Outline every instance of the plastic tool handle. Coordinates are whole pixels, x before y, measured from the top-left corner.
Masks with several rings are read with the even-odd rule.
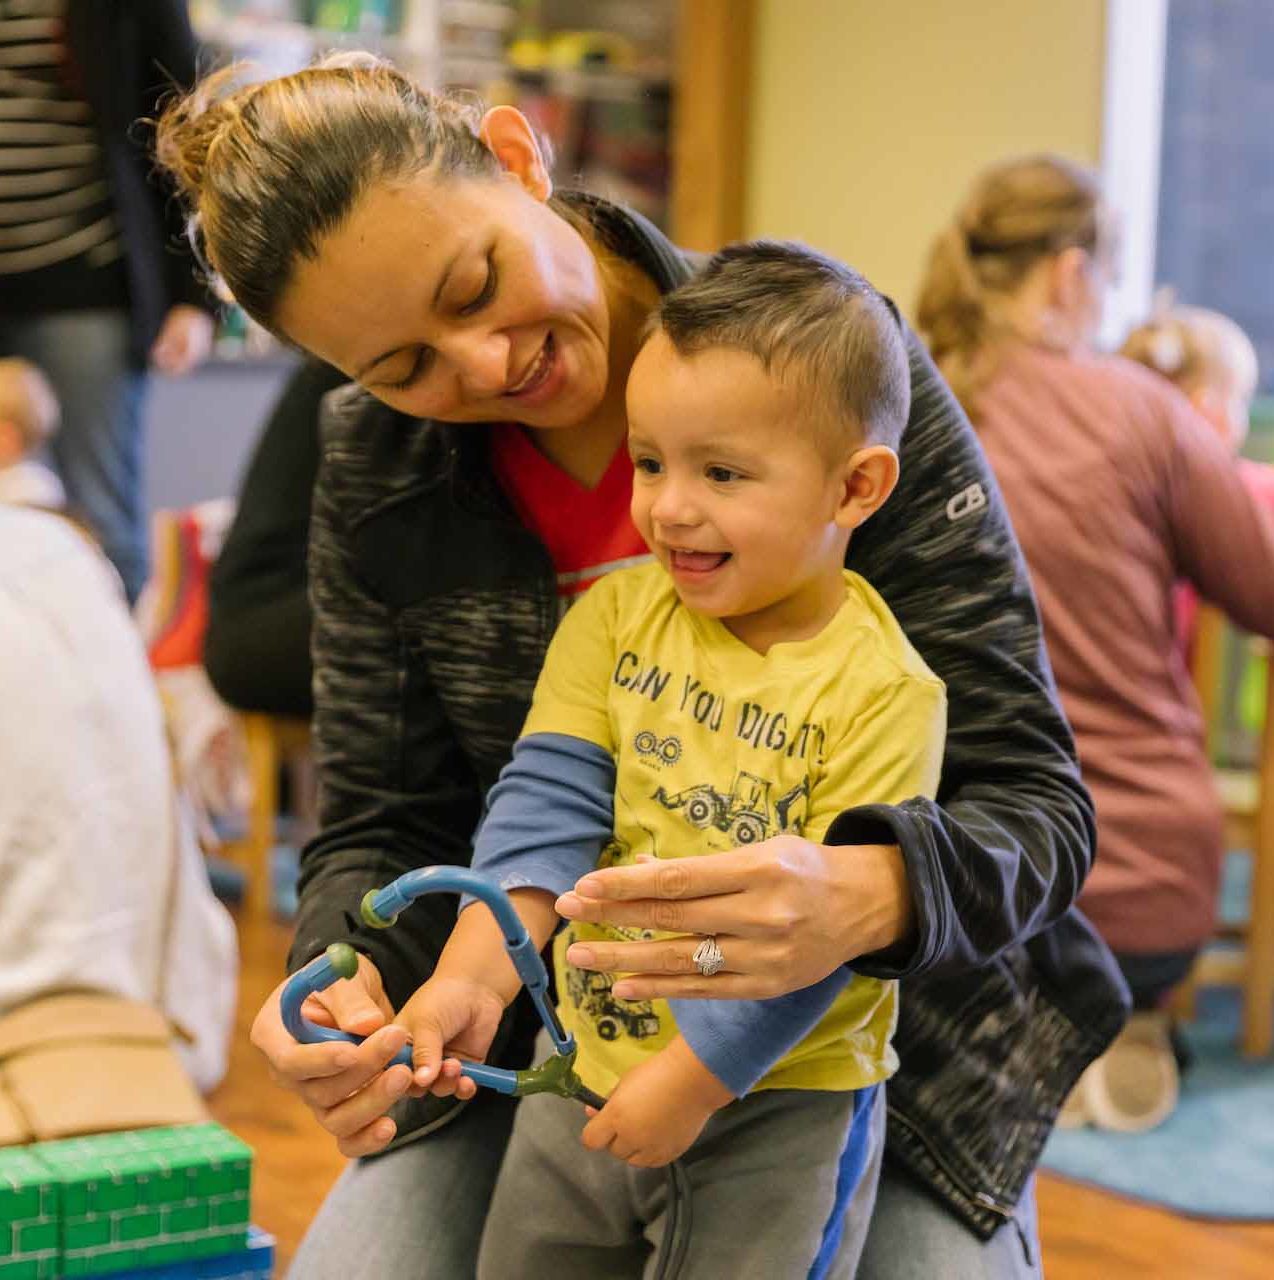
[[[324,989],[339,979],[352,977],[358,966],[357,953],[346,942],[329,945],[325,953],[294,974],[285,987],[281,997],[281,1012],[284,1025],[294,1038],[303,1043],[338,1042],[360,1044],[364,1038],[311,1022],[302,1016],[301,1007],[309,995]],[[513,1094],[517,1087],[517,1072],[474,1063],[464,1063],[461,1072],[480,1086],[490,1088],[502,1093]],[[402,1064],[410,1068],[414,1067],[411,1045],[405,1045],[394,1057],[389,1065]]]
[[[481,900],[492,912],[502,930],[505,948],[530,994],[559,1055],[573,1053],[575,1045],[548,1000],[549,976],[534,944],[503,889],[479,873],[462,867],[435,866],[409,871],[378,891],[369,891],[362,904],[362,919],[372,927],[390,928],[403,909],[418,898],[431,893],[465,893]],[[333,1042],[362,1043],[362,1037],[310,1022],[301,1012],[305,999],[342,978],[352,978],[358,967],[357,953],[347,943],[336,943],[291,977],[281,995],[281,1015],[286,1029],[301,1043]],[[512,1096],[519,1089],[517,1072],[475,1063],[463,1063],[461,1073],[480,1085]],[[391,1064],[414,1065],[410,1044],[393,1057]]]
[[[518,916],[506,892],[486,876],[469,868],[439,865],[408,871],[381,890],[367,893],[362,905],[362,919],[372,927],[390,927],[404,908],[416,899],[430,893],[442,892],[467,894],[476,898],[490,909],[502,932],[506,951],[528,991],[558,1054],[570,1053],[575,1047],[573,1038],[565,1031],[549,999],[549,976],[533,940]]]

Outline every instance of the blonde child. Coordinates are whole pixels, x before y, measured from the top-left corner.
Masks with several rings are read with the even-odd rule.
[[[1232,452],[1238,454],[1248,437],[1251,403],[1257,387],[1259,370],[1256,351],[1243,329],[1227,316],[1209,309],[1174,304],[1170,294],[1161,293],[1151,317],[1129,333],[1119,353],[1168,378],[1179,388]],[[1265,506],[1274,512],[1274,467],[1240,457],[1237,465],[1248,490]],[[1179,586],[1175,602],[1178,636],[1187,655],[1192,648],[1199,597],[1188,584]]]
[[[47,443],[58,427],[60,415],[57,399],[48,380],[38,367],[23,358],[0,358],[0,503],[59,509],[65,505],[65,495],[56,473],[31,456]]]
[[[765,243],[731,247],[659,305],[627,385],[629,448],[635,470],[631,513],[654,561],[608,575],[568,612],[551,644],[528,719],[476,841],[473,865],[500,879],[541,946],[560,924],[554,903],[573,917],[554,944],[560,1015],[579,1043],[579,1074],[608,1103],[593,1115],[553,1097],[522,1101],[483,1237],[478,1276],[640,1276],[668,1224],[660,1166],[683,1156],[695,1199],[684,1275],[853,1276],[874,1197],[882,1146],[883,1082],[895,1069],[896,983],[855,975],[840,965],[815,986],[771,1001],[640,1001],[612,974],[589,967],[614,940],[678,935],[602,926],[577,913],[570,889],[593,866],[696,856],[790,833],[818,840],[846,804],[895,803],[936,791],[945,734],[945,689],[910,645],[880,595],[843,565],[851,534],[885,502],[898,479],[897,447],[909,405],[906,351],[896,313],[857,273],[798,246]],[[454,1053],[481,1059],[518,984],[490,915],[465,908],[432,976],[398,1015],[415,1039],[416,1087],[471,1096]],[[730,994],[732,939],[703,937],[694,957],[701,976]]]

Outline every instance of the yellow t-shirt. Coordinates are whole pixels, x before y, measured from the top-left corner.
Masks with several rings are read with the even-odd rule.
[[[615,828],[598,866],[631,863],[639,853],[673,859],[729,849],[791,831],[819,841],[837,814],[858,804],[893,803],[936,792],[945,737],[945,688],[914,650],[878,593],[859,574],[845,572],[846,603],[817,637],[775,645],[763,656],[742,643],[720,622],[685,609],[663,567],[651,564],[607,575],[568,612],[551,644],[523,733],[562,733],[594,743],[616,758]],[[625,1072],[678,1034],[667,1001],[627,1002],[612,996],[613,975],[579,970],[565,962],[565,949],[575,940],[668,936],[573,922],[558,933],[554,950],[561,1019],[579,1042],[578,1070],[590,1088],[607,1095]],[[756,1088],[856,1089],[886,1079],[898,1066],[890,1042],[897,1016],[897,983],[855,976],[816,1028],[763,1078]]]

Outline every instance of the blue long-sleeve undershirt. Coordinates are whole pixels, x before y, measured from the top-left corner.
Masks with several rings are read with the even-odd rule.
[[[494,878],[505,889],[536,887],[559,895],[571,889],[579,878],[595,868],[599,852],[613,832],[615,767],[612,756],[594,743],[560,734],[534,734],[520,740],[489,796],[489,808],[476,836],[472,867]],[[670,1000],[678,1029],[700,1061],[738,1097],[746,1093],[817,1025],[853,975],[842,965],[816,985],[768,1000]],[[461,910],[474,900],[465,898]]]

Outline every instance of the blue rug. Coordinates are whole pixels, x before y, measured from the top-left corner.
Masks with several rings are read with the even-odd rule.
[[[1041,1164],[1052,1172],[1190,1215],[1227,1220],[1274,1220],[1274,1058],[1248,1062],[1238,1054],[1239,996],[1235,989],[1211,989],[1199,993],[1197,1021],[1182,1030],[1196,1059],[1183,1078],[1179,1107],[1164,1125],[1146,1134],[1118,1135],[1087,1129],[1054,1132],[1045,1150]],[[1236,858],[1227,867],[1221,913],[1230,920],[1241,916],[1247,866]]]

